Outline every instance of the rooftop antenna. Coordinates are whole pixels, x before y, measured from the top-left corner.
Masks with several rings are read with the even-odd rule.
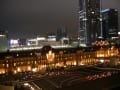
[[[101,38],[103,38],[103,31],[102,26],[103,28],[102,23],[102,0],[100,0],[100,19],[101,31],[101,36],[100,34]]]

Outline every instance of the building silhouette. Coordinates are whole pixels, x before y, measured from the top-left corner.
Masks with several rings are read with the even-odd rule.
[[[106,10],[102,10],[102,15],[103,21],[102,25],[103,23],[102,27],[103,25],[103,30],[102,28],[103,32],[103,38],[106,40],[111,39],[115,37],[118,37],[118,11],[115,9],[104,9]]]
[[[100,36],[101,34],[101,26],[100,15],[101,17],[100,12],[101,11],[100,4],[100,0],[79,0],[79,18],[80,24],[79,37],[79,41],[80,45],[89,46],[90,46],[95,42],[96,38]]]
[[[65,27],[61,27],[57,29],[56,37],[57,41],[61,40],[62,38],[67,37],[67,28]]]
[[[8,49],[8,39],[7,35],[8,35],[7,31],[1,30],[0,31],[0,52],[6,52]]]

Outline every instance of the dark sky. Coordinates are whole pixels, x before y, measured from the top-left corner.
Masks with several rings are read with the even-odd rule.
[[[79,28],[77,27],[79,26],[78,19],[77,10],[78,12],[78,0],[0,0],[0,26],[8,29],[9,35],[11,38],[20,37],[32,37],[38,35],[44,34],[48,32],[56,32],[57,28],[63,26],[67,27],[69,33],[75,33],[77,32]],[[119,2],[120,4],[120,0],[103,0],[103,7],[106,8],[110,8],[108,7],[115,8],[119,8],[120,10]]]

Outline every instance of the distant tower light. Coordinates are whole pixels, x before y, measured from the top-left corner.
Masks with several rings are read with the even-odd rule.
[[[90,13],[95,14],[95,12],[93,11]]]
[[[102,21],[102,18],[99,18],[100,21]]]
[[[120,35],[120,32],[118,32],[118,35]]]
[[[83,18],[83,21],[87,21],[87,18]]]

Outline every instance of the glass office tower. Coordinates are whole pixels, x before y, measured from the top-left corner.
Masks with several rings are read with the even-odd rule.
[[[79,19],[80,23],[79,38],[80,46],[91,46],[100,35],[101,37],[101,22],[100,17],[101,19],[101,12],[100,14],[101,9],[100,0],[79,0]]]
[[[103,30],[102,28],[103,32],[103,38],[106,40],[111,39],[117,37],[118,37],[118,11],[115,9],[104,9],[106,10],[102,10],[103,23],[102,27],[103,25]]]

